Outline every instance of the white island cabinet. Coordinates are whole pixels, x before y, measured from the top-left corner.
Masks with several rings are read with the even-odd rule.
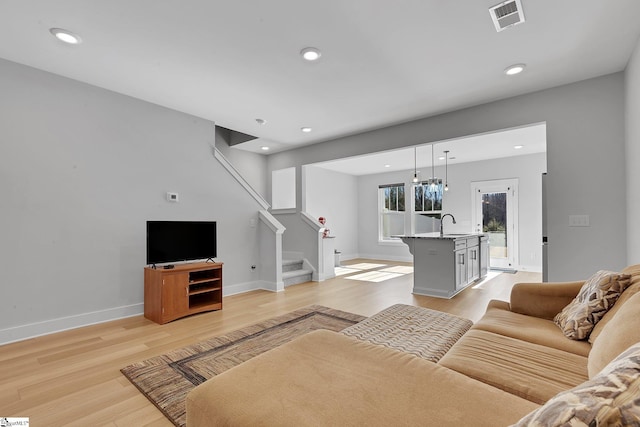
[[[471,284],[483,278],[487,274],[488,256],[487,240],[486,235],[474,233],[462,234],[446,234],[442,236],[438,233],[423,233],[414,235],[398,236],[404,243],[408,245],[414,259],[414,294],[445,298],[450,298]]]

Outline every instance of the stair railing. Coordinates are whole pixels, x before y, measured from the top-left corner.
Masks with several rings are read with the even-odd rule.
[[[243,187],[256,201],[265,210],[270,208],[269,203],[252,187],[241,174],[229,161],[220,151],[220,150],[213,145],[213,152],[214,156],[221,164]]]

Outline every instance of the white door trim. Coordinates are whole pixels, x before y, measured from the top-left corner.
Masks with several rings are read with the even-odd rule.
[[[518,186],[519,180],[516,178],[495,180],[471,182],[471,203],[472,209],[471,216],[474,229],[478,232],[482,232],[482,222],[481,195],[486,193],[501,192],[507,192],[507,231],[507,249],[508,256],[505,262],[495,262],[490,265],[493,267],[511,269],[519,269],[519,244],[518,237],[519,233],[518,192]]]

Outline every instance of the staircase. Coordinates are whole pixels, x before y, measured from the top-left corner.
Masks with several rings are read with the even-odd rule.
[[[282,276],[283,282],[285,287],[301,283],[307,282],[312,280],[312,273],[313,273],[311,269],[305,269],[303,265],[304,261],[300,259],[284,260],[283,258],[282,265]]]

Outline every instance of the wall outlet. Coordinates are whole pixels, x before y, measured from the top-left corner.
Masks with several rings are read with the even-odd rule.
[[[174,202],[178,202],[179,200],[179,198],[178,193],[171,192],[167,192],[166,195],[167,201]]]
[[[589,227],[589,215],[570,215],[569,218],[569,226],[572,227]]]
[[[257,266],[255,265],[253,265],[250,267],[252,271],[255,271],[257,268]]]

